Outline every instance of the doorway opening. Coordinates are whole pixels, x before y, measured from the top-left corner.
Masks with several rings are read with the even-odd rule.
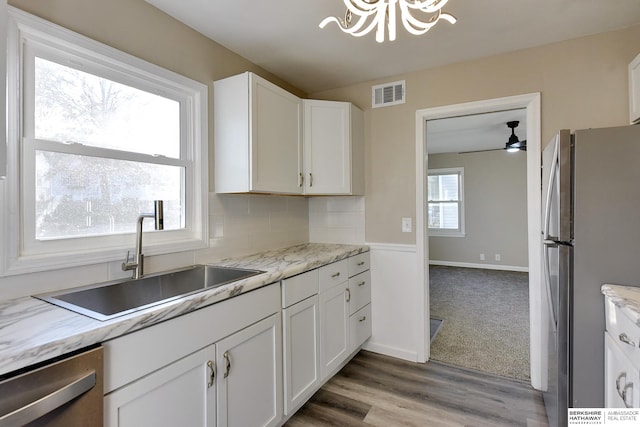
[[[426,192],[429,166],[428,146],[430,141],[427,134],[428,122],[432,120],[481,114],[518,109],[524,109],[527,123],[526,136],[527,143],[526,160],[526,182],[527,252],[529,304],[530,352],[531,385],[535,388],[540,388],[542,383],[541,354],[542,347],[540,326],[541,322],[541,294],[540,290],[541,252],[539,235],[540,225],[540,93],[529,94],[419,110],[416,113],[416,225],[417,237],[416,246],[418,257],[418,317],[423,320],[418,335],[418,357],[422,362],[430,358],[429,240]]]
[[[530,379],[529,350],[529,299],[528,290],[526,168],[526,109],[511,110],[427,121],[428,180],[427,195],[429,259],[430,322],[441,321],[437,328],[431,327],[430,359],[525,381]],[[517,143],[519,149],[507,150]]]

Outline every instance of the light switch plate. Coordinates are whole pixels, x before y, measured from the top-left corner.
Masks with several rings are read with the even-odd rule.
[[[409,233],[412,231],[412,218],[408,217],[403,217],[402,220],[402,232]]]

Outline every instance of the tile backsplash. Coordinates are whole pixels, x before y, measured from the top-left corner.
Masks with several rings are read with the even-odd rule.
[[[341,196],[339,197],[318,197],[309,199],[309,241],[319,243],[365,244],[365,201],[363,196]]]
[[[212,260],[247,254],[269,249],[294,245],[309,242],[308,198],[293,196],[261,195],[251,194],[220,194],[210,193],[209,200],[209,214],[210,248],[196,252],[196,263],[200,259]]]

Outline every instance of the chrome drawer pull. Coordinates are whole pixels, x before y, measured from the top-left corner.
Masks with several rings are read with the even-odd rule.
[[[223,357],[225,361],[225,371],[223,377],[226,378],[227,378],[230,372],[231,366],[230,355],[228,351],[226,351],[223,355]]]
[[[620,383],[621,379],[625,378],[624,379],[626,385],[626,372],[622,372],[617,378],[616,381],[616,389],[620,397],[624,399],[623,392],[622,394]]]
[[[628,383],[630,384],[626,384],[623,390],[622,394],[622,398],[626,408],[631,408],[633,405],[633,388],[634,384],[632,383]]]
[[[209,360],[207,363],[208,368],[210,369],[210,373],[208,383],[207,382],[208,388],[210,388],[214,385],[215,377],[215,366],[213,361]]]
[[[360,287],[363,286],[367,283],[364,281],[363,281],[357,285]]]
[[[363,261],[361,261],[357,263],[357,266],[362,266],[366,263]]]
[[[635,342],[630,340],[626,333],[621,333],[619,336],[619,340],[622,341],[622,342],[632,346],[635,347]]]
[[[346,302],[350,302],[351,298],[351,293],[349,288],[347,288],[346,291]]]
[[[359,322],[362,322],[366,320],[366,316],[361,316],[363,317],[359,318]]]
[[[331,278],[336,278],[340,276],[340,272],[338,272],[332,275],[331,274]]]

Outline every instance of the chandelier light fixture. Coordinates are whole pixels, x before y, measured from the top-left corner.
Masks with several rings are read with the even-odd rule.
[[[396,18],[397,12],[396,4],[400,9],[400,19],[406,31],[415,35],[421,35],[426,33],[442,19],[454,24],[457,20],[454,16],[441,10],[448,0],[343,0],[346,7],[345,19],[334,17],[327,17],[319,24],[320,28],[324,28],[329,22],[335,22],[343,32],[356,37],[364,36],[376,27],[376,41],[381,44],[385,39],[385,22],[388,26],[389,40],[393,42],[396,38]]]

